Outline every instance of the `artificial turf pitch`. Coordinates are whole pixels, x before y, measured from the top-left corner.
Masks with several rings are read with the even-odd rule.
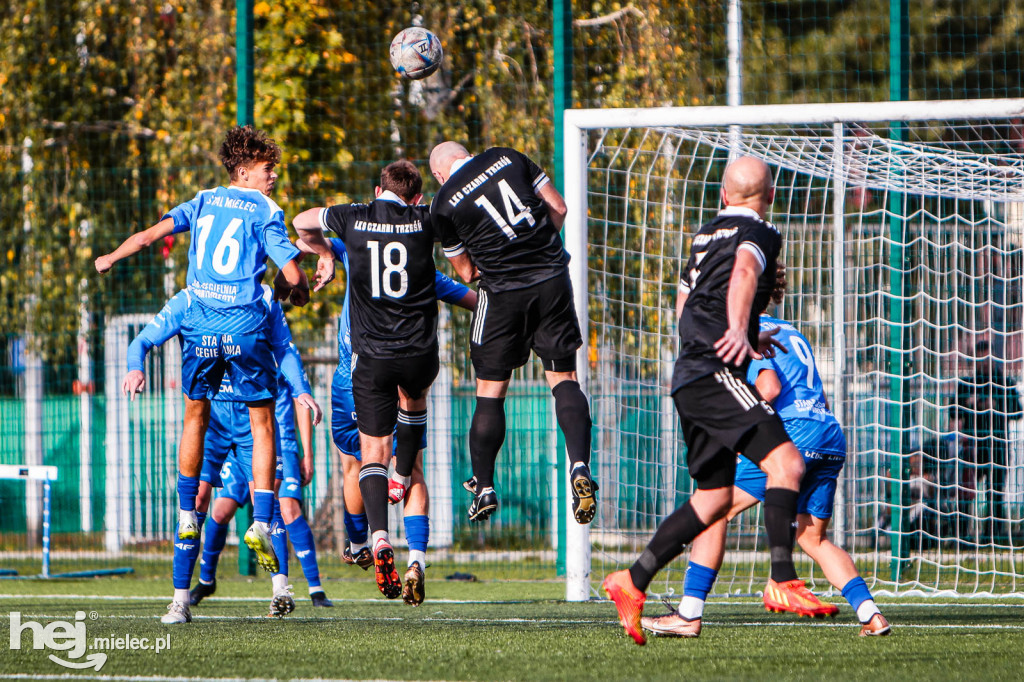
[[[268,619],[269,580],[221,579],[217,594],[193,609],[193,624],[167,627],[158,621],[169,601],[166,578],[140,577],[47,581],[0,581],[0,678],[129,680],[296,678],[478,680],[626,680],[649,679],[865,680],[1024,679],[1024,600],[928,599],[879,600],[895,632],[888,638],[859,639],[856,620],[845,602],[837,619],[823,621],[766,613],[757,599],[711,599],[705,613],[704,630],[699,640],[653,639],[639,648],[621,630],[611,602],[566,603],[559,600],[564,588],[557,582],[445,582],[437,572],[428,573],[427,601],[417,609],[380,597],[370,575],[336,571],[353,577],[324,583],[335,608],[313,610],[299,580],[296,611],[283,619]],[[22,621],[74,621],[76,611],[86,611],[87,638],[129,635],[151,639],[170,634],[169,652],[111,650],[100,672],[67,670],[48,660],[49,650],[33,650],[28,632],[20,650],[9,650],[10,615],[20,611]],[[646,613],[662,613],[662,604],[649,600]]]

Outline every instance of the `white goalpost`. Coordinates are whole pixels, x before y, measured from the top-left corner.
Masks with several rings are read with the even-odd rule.
[[[720,177],[729,159],[739,154],[759,157],[771,167],[778,193],[769,219],[782,231],[790,290],[776,314],[794,323],[811,340],[831,403],[846,432],[849,450],[832,519],[832,540],[848,550],[875,592],[971,595],[1024,593],[1024,432],[1018,385],[1024,373],[1024,99],[720,107],[570,110],[565,112],[566,246],[585,343],[577,358],[581,383],[591,397],[594,429],[592,470],[600,485],[598,515],[591,526],[567,525],[567,600],[585,600],[594,594],[591,578],[629,564],[640,552],[661,519],[684,501],[693,488],[685,468],[685,449],[668,389],[677,346],[676,287],[692,234],[719,211]],[[751,593],[762,588],[769,562],[756,507],[734,521],[716,594]],[[653,583],[652,591],[680,591],[685,554]],[[816,591],[830,587],[820,572],[799,552],[797,568]]]

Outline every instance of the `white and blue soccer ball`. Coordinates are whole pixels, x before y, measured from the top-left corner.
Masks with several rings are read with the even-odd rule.
[[[436,71],[440,66],[443,59],[443,51],[440,39],[433,32],[421,27],[411,27],[402,30],[392,40],[390,48],[390,59],[394,68],[400,75],[413,80],[423,79]]]

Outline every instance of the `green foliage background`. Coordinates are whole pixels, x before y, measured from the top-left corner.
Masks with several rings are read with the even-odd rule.
[[[106,312],[154,312],[164,300],[167,271],[182,286],[187,239],[145,253],[100,279],[91,261],[202,188],[225,181],[215,154],[224,130],[235,122],[234,3],[229,0],[154,3],[148,0],[8,0],[0,10],[0,296],[0,345],[31,328],[60,392],[66,391],[73,371],[81,295],[88,295],[96,344]],[[472,149],[497,144],[517,146],[549,167],[553,158],[553,42],[550,4],[519,0],[465,0],[455,3],[342,0],[255,2],[255,119],[286,148],[277,198],[289,217],[308,207],[368,197],[381,165],[400,155],[424,164],[432,144],[448,137],[466,141]],[[693,0],[637,0],[631,3],[575,2],[573,102],[592,107],[722,104],[725,99],[725,3]],[[744,103],[883,100],[888,98],[888,0],[752,0],[744,3]],[[1024,12],[1016,2],[989,0],[911,1],[911,95],[912,99],[1021,96]],[[403,25],[427,25],[442,38],[447,55],[441,73],[419,84],[398,79],[386,59],[389,40]],[[341,286],[291,316],[296,333],[309,340],[340,307]],[[0,392],[13,391],[12,373],[0,374]],[[436,185],[424,172],[428,197]]]

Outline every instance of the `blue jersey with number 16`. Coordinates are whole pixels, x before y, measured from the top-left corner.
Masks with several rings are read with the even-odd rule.
[[[165,217],[173,218],[175,234],[189,229],[191,236],[187,285],[193,297],[209,308],[220,309],[249,306],[260,301],[263,293],[260,286],[268,256],[280,267],[297,256],[298,251],[288,238],[283,212],[275,202],[258,190],[233,186],[200,191],[195,198],[170,210]]]

